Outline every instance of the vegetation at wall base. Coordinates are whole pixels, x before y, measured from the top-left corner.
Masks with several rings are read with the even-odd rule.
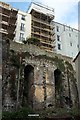
[[[2,120],[14,119],[14,120],[19,118],[20,119],[27,119],[28,118],[28,114],[30,114],[34,113],[32,109],[23,107],[24,108],[22,108],[17,111],[10,112],[8,111],[3,111],[2,118]]]
[[[17,111],[11,112],[6,112],[8,111],[3,112],[2,116],[2,120],[9,120],[9,119],[13,120],[14,118],[14,120],[19,119],[23,120],[23,119],[27,120],[26,119],[32,120],[35,119],[36,120],[41,119],[39,120],[49,119],[53,118],[53,120],[58,120],[60,118],[61,119],[62,117],[62,120],[67,120],[65,119],[70,120],[79,120],[80,118],[80,110],[76,108],[69,109],[63,108],[49,108],[45,110],[39,111],[33,111],[32,109],[23,107],[24,108],[22,108]],[[39,114],[39,117],[28,117],[29,114]]]

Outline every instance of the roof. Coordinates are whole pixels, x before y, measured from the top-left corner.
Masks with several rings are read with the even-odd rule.
[[[56,21],[51,21],[54,23],[59,24],[63,26],[65,26],[72,29],[77,31],[80,32],[80,30],[72,27],[68,25],[61,23],[60,23]]]
[[[74,63],[80,54],[80,50],[77,55],[74,59],[73,61]]]
[[[30,13],[31,13],[32,10],[34,10],[40,13],[42,13],[48,16],[48,15],[52,18],[54,18],[54,9],[44,5],[33,2],[32,1],[29,7],[27,12]]]
[[[39,2],[37,2],[33,1],[35,2],[31,2],[28,8],[28,12],[32,4],[34,4],[41,7],[45,8],[49,10],[54,11],[54,9],[53,8],[43,4]]]

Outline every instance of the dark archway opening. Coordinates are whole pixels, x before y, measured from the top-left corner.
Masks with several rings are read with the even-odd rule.
[[[28,106],[32,108],[33,108],[33,97],[34,91],[33,87],[34,81],[34,67],[30,65],[27,65],[24,70],[24,84],[23,97],[23,102],[24,106]]]
[[[72,106],[72,102],[71,98],[67,96],[66,98],[65,96],[65,101],[66,105],[68,105],[71,109]]]
[[[61,107],[63,107],[62,92],[63,90],[62,81],[62,75],[61,71],[57,68],[54,72],[55,86],[55,102],[56,106]]]

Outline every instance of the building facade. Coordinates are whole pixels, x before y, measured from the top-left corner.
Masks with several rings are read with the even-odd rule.
[[[78,97],[78,93],[75,75],[75,72],[72,65],[72,58],[68,57],[59,54],[53,53],[55,44],[55,28],[53,24],[52,25],[52,21],[54,17],[54,13],[53,9],[47,8],[45,6],[39,5],[32,3],[28,10],[28,14],[21,11],[18,11],[18,15],[17,15],[17,10],[12,9],[5,11],[3,6],[2,10],[2,22],[2,25],[1,30],[6,31],[7,35],[5,36],[2,32],[3,44],[4,42],[3,47],[4,52],[3,57],[3,76],[2,81],[3,93],[2,97],[3,101],[3,110],[14,110],[18,108],[23,106],[30,107],[34,109],[43,109],[41,110],[51,107],[62,107],[66,108],[77,107],[79,103]],[[21,42],[25,40],[30,37],[34,37],[40,39],[41,46],[40,47],[44,49],[41,49],[35,45],[31,44],[20,44]],[[10,39],[8,41],[5,40],[5,37]],[[4,25],[3,23],[6,23],[8,25]],[[16,34],[15,36],[14,34],[14,30]],[[14,42],[10,41],[14,39]],[[8,20],[8,15],[9,15],[9,19]],[[3,22],[3,21],[7,21],[8,22]],[[59,47],[60,50],[60,44],[58,47]],[[6,16],[6,18],[4,17],[3,16]],[[65,35],[67,34],[62,34]],[[6,8],[7,9],[7,5]]]
[[[16,27],[17,13],[18,11],[10,6],[10,5],[3,2],[0,2],[0,21],[1,19],[0,28],[0,33],[3,39],[4,37],[4,39],[8,38],[12,40],[14,39],[15,33],[16,32],[14,32]]]
[[[17,42],[20,42],[21,44],[22,41],[27,39],[30,38],[30,37],[39,39],[41,44],[41,46],[40,44],[41,48],[44,48],[47,52],[48,50],[52,52],[53,52],[54,48],[54,44],[53,43],[55,39],[54,36],[53,32],[54,26],[51,25],[51,23],[54,18],[54,9],[47,7],[41,4],[34,3],[30,3],[32,4],[30,5],[27,13],[26,12],[18,11],[17,24],[16,31],[16,35],[14,40]]]
[[[41,48],[45,49],[47,51],[53,51],[54,47],[54,44],[53,43],[55,39],[54,38],[54,33],[53,35],[52,31],[54,28],[55,27],[51,25],[51,23],[54,18],[54,9],[48,7],[41,4],[33,3],[32,2],[28,10],[28,13],[31,14],[32,17],[31,22],[31,37],[37,38],[39,39],[41,44]]]
[[[31,37],[31,14],[25,13],[27,12],[23,12],[19,10],[18,11],[17,18],[16,27],[15,34],[16,32],[15,36],[14,41],[21,43],[23,42],[21,41],[26,41],[26,39]]]
[[[17,24],[16,31],[16,35],[14,40],[21,43],[23,39],[24,40],[25,40],[31,37],[36,38],[38,38],[40,40],[41,44],[40,46],[47,51],[49,51],[64,55],[70,57],[74,58],[77,54],[79,50],[80,47],[79,42],[79,36],[80,32],[76,29],[72,28],[69,26],[53,21],[54,19],[54,9],[50,8],[40,4],[35,3],[31,3],[31,4],[28,9],[27,13],[19,10],[18,13]]]
[[[79,31],[76,29],[72,28],[69,26],[59,23],[54,21],[53,24],[55,24],[55,52],[59,54],[65,55],[70,57],[75,58],[78,53],[80,46],[79,41],[79,37],[80,31]]]

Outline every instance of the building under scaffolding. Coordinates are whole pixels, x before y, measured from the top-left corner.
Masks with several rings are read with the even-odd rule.
[[[0,33],[2,37],[2,38],[6,39],[4,38],[8,38],[12,40],[14,39],[15,33],[14,32],[16,27],[17,13],[18,11],[16,9],[12,8],[11,7],[10,5],[3,2],[0,2],[0,19],[1,17],[0,22],[1,20],[0,24],[1,28],[0,26]]]
[[[55,39],[54,38],[54,34],[53,32],[54,26],[51,25],[51,23],[54,18],[54,9],[50,8],[46,6],[44,6],[40,4],[35,3],[31,3],[31,4],[28,10],[28,13],[31,14],[32,17],[31,22],[31,36],[39,39],[41,43],[41,48],[43,48],[48,51],[53,51],[54,47],[54,44],[53,43]]]

